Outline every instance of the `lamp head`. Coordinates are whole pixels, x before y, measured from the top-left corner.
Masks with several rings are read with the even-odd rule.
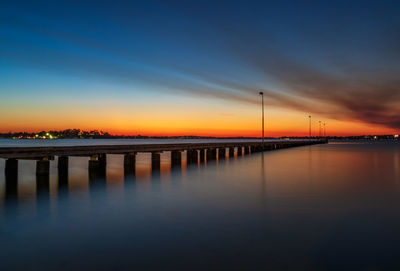
[[[259,92],[259,95],[263,95],[263,92]]]

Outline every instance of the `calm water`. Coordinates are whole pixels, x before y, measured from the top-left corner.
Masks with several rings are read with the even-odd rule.
[[[4,160],[0,160],[0,256],[1,270],[25,269],[30,270],[327,270],[400,270],[400,144],[390,143],[357,144],[353,143],[332,143],[327,145],[318,145],[260,153],[201,164],[171,170],[168,153],[162,155],[162,167],[159,173],[152,172],[149,165],[150,156],[138,153],[136,176],[124,176],[122,155],[109,155],[106,179],[88,180],[87,158],[71,158],[68,183],[61,185],[58,180],[56,161],[51,163],[50,187],[37,186],[35,178],[35,162],[21,161],[17,191],[6,191],[4,176]]]

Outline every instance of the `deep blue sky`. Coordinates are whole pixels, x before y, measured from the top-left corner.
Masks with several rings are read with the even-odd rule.
[[[9,109],[13,106],[26,107],[37,112],[43,104],[60,102],[72,106],[79,100],[79,107],[92,102],[94,93],[101,100],[123,101],[128,98],[146,102],[156,95],[173,102],[174,98],[221,100],[250,105],[259,101],[254,90],[263,89],[266,93],[268,105],[273,105],[276,110],[283,109],[306,114],[310,113],[329,119],[371,123],[379,127],[400,128],[399,111],[400,92],[399,88],[400,56],[400,1],[141,1],[7,1],[2,4],[0,11],[0,106]]]

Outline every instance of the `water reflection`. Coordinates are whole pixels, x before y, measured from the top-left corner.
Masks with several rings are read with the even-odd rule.
[[[9,174],[5,173],[5,199],[8,200],[13,200],[17,198],[18,192],[18,174]]]
[[[267,200],[266,199],[266,194],[267,196],[266,189],[267,189],[266,182],[266,176],[264,156],[265,155],[263,151],[260,155],[261,157],[260,175],[261,185],[261,192],[263,201]]]
[[[58,262],[65,260],[66,269],[88,269],[95,264],[111,270],[117,261],[123,269],[153,269],[162,263],[165,268],[192,270],[207,270],[208,259],[214,259],[219,270],[250,269],[262,270],[303,269],[338,270],[342,266],[349,266],[351,270],[369,270],[383,262],[390,267],[396,266],[397,259],[384,256],[395,254],[398,240],[397,230],[400,225],[398,214],[400,210],[399,171],[400,147],[396,145],[331,144],[258,153],[242,157],[237,155],[221,160],[206,159],[207,163],[193,163],[187,166],[185,154],[182,155],[182,166],[172,166],[169,153],[162,153],[159,173],[155,174],[151,169],[151,155],[140,153],[136,155],[136,166],[125,167],[123,155],[108,155],[106,170],[94,175],[89,174],[88,158],[70,157],[68,172],[60,173],[54,160],[50,165],[50,176],[46,179],[34,175],[35,164],[31,161],[21,162],[18,180],[8,182],[5,176],[0,177],[0,194],[5,204],[0,209],[18,213],[22,220],[2,219],[0,255],[8,255],[0,259],[5,267],[26,265],[37,267],[38,262],[53,270],[62,270]],[[10,206],[12,197],[18,201],[17,211]],[[109,257],[98,257],[98,248]],[[153,261],[155,247],[157,251],[157,262]],[[35,213],[26,207],[35,205]],[[331,255],[340,255],[332,260]],[[5,164],[1,160],[0,169]],[[83,259],[76,255],[85,255]]]
[[[90,188],[122,187],[129,182],[151,182],[152,179],[169,180],[178,172],[183,176],[195,167],[198,172],[210,167],[214,169],[224,166],[224,174],[233,168],[241,167],[240,176],[251,173],[256,163],[245,169],[239,164],[238,155],[243,158],[251,160],[250,156],[245,156],[235,151],[233,156],[220,156],[224,151],[217,151],[215,159],[210,159],[207,154],[208,150],[204,153],[205,162],[193,159],[187,165],[186,153],[182,153],[181,164],[172,166],[170,152],[165,152],[160,155],[160,170],[152,170],[150,154],[142,153],[136,154],[136,161],[130,165],[124,165],[124,155],[108,155],[106,166],[93,169],[84,165],[88,163],[88,158],[76,157],[70,158],[67,167],[57,167],[57,161],[51,161],[51,176],[42,175],[34,176],[34,161],[19,161],[19,176],[5,174],[0,180],[0,190],[1,202],[19,199],[29,204],[30,200],[38,197],[49,198],[59,194],[65,196],[72,193],[82,194]],[[278,173],[287,180],[297,180],[296,182],[290,181],[290,187],[301,190],[307,187],[308,191],[314,193],[336,189],[343,185],[347,188],[351,186],[365,185],[354,180],[350,182],[344,182],[349,173],[357,172],[358,176],[357,180],[380,179],[380,185],[394,181],[400,183],[400,154],[397,148],[389,152],[388,146],[378,146],[384,150],[364,150],[362,146],[356,145],[343,152],[336,150],[342,145],[329,145],[327,146],[309,146],[301,148],[303,157],[293,150],[291,159],[281,160],[279,155],[282,151],[259,153],[260,165],[259,172],[263,195],[266,196],[266,174],[272,172]],[[272,181],[269,185],[275,185],[275,191],[285,188],[286,182],[277,184]],[[297,168],[297,175],[293,175],[292,168]],[[270,160],[269,155],[274,153],[274,159]],[[4,160],[2,160],[2,168],[4,171]],[[302,179],[307,181],[301,184]],[[326,182],[330,180],[336,180],[333,182]]]
[[[393,163],[395,179],[397,184],[400,184],[400,152],[395,152],[394,155]]]

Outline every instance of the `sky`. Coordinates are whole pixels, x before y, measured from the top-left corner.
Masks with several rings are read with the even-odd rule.
[[[332,135],[397,134],[400,128],[400,1],[151,1],[15,1],[3,2],[0,11],[0,132],[56,130],[71,128],[104,130],[114,134],[137,135],[259,136],[261,125],[261,101],[258,92],[264,91],[266,136],[308,136],[308,115],[312,115],[312,133],[316,136],[319,132],[319,121],[326,124],[326,134]]]

